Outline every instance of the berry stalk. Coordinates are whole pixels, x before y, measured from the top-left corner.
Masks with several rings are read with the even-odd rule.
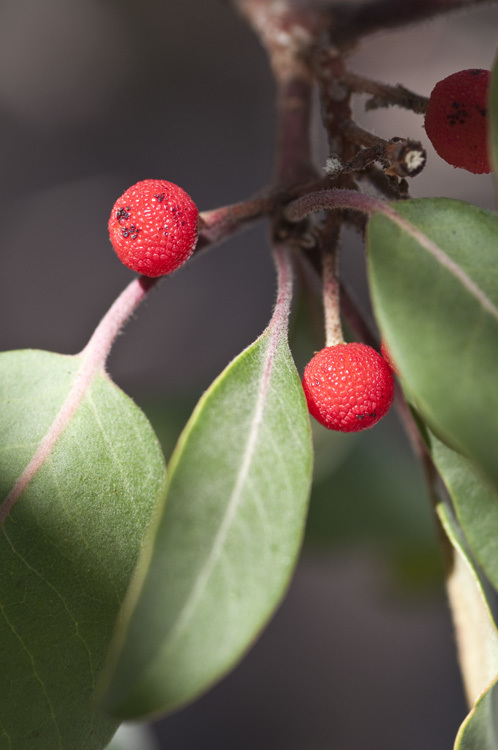
[[[338,228],[335,228],[335,234],[333,246],[330,248],[324,248],[322,254],[323,301],[324,313],[325,337],[325,344],[328,348],[344,342],[340,314],[340,288],[337,271],[338,263]]]
[[[141,276],[132,281],[121,293],[101,320],[87,344],[79,355],[86,364],[89,370],[96,372],[104,368],[114,342],[127,321],[133,314],[148,293],[159,281],[159,277],[153,278]]]
[[[462,268],[425,234],[395,211],[390,205],[372,196],[352,190],[331,190],[307,194],[293,201],[287,205],[284,214],[289,221],[296,222],[300,221],[310,213],[326,209],[338,209],[359,211],[370,216],[376,213],[381,213],[399,226],[405,233],[413,238],[424,250],[430,254],[443,266],[458,279],[462,286],[468,290],[492,316],[498,319],[498,310],[492,301]]]

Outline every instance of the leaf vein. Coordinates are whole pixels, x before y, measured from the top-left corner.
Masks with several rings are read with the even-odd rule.
[[[61,602],[70,619],[71,619],[74,625],[77,638],[81,641],[88,655],[90,670],[92,678],[93,687],[95,687],[95,677],[91,653],[87,643],[79,631],[79,624],[73,613],[70,610],[64,597],[54,585],[44,577],[41,573],[31,566],[25,558],[17,551],[4,526],[2,529],[5,537],[13,553],[24,565],[48,587],[54,592]]]
[[[5,607],[0,602],[0,610],[5,620],[15,637],[18,641],[30,660],[34,676],[40,685],[41,689],[49,707],[51,715],[58,737],[60,750],[63,750],[61,735],[59,726],[55,714],[52,703],[48,694],[45,686],[37,671],[34,659],[31,653],[25,644],[22,638],[16,630],[12,623],[10,621],[5,611]]]

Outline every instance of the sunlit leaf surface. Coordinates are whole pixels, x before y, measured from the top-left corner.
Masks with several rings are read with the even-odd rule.
[[[0,530],[0,748],[12,750],[97,750],[106,746],[118,725],[96,711],[94,689],[101,672],[119,608],[130,579],[152,510],[164,488],[165,468],[158,442],[144,415],[103,373],[96,376],[56,445],[17,500]],[[0,354],[0,489],[2,499],[9,493],[30,460],[70,390],[81,359],[38,351],[19,351]]]

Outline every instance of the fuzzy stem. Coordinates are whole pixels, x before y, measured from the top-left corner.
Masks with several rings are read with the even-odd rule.
[[[352,142],[366,148],[358,151],[355,155],[344,167],[344,171],[365,169],[373,161],[379,161],[387,167],[386,175],[402,177],[415,177],[422,171],[426,162],[426,153],[420,142],[404,138],[393,138],[387,141],[365,130],[351,120],[346,120],[342,127],[345,136]]]
[[[348,49],[355,45],[361,38],[379,31],[401,27],[453,11],[471,8],[484,3],[489,4],[489,0],[378,0],[374,2],[368,1],[357,4],[341,3],[331,9],[330,36],[342,49]]]
[[[125,323],[130,318],[149,291],[160,279],[141,276],[132,281],[118,297],[99,323],[87,344],[82,351],[80,355],[90,370],[96,371],[104,369],[108,357],[113,344]]]
[[[325,343],[326,347],[335,346],[344,342],[340,316],[340,292],[339,283],[337,275],[337,257],[338,259],[337,247],[331,250],[324,250],[322,257],[323,289],[324,322],[325,324]]]
[[[68,426],[78,407],[90,388],[96,376],[103,371],[112,346],[121,329],[151,288],[156,284],[158,280],[142,276],[133,280],[120,295],[98,325],[86,346],[77,357],[80,361],[80,365],[66,398],[47,431],[40,441],[31,459],[0,506],[0,525],[5,521],[17,501],[49,457],[62,434]]]
[[[433,241],[419,229],[399,214],[390,206],[384,202],[372,196],[349,190],[328,190],[306,195],[291,202],[285,209],[285,215],[288,220],[293,222],[301,220],[310,213],[325,209],[349,209],[363,212],[371,216],[376,213],[381,213],[392,221],[407,235],[411,237],[442,266],[446,268],[458,281],[466,291],[476,298],[479,303],[498,321],[498,308],[494,303],[465,271]]]
[[[278,243],[273,243],[273,255],[277,273],[277,300],[272,318],[270,322],[270,327],[275,326],[280,329],[287,329],[293,290],[293,273],[290,248]]]
[[[395,211],[382,201],[372,196],[353,190],[339,190],[331,189],[308,194],[296,199],[287,205],[284,216],[291,222],[299,222],[308,215],[314,212],[326,209],[346,209],[358,211],[370,215],[376,212],[380,212],[394,219],[401,218]]]
[[[271,213],[283,196],[281,189],[234,204],[203,212],[200,215],[200,227],[199,240],[195,249],[196,253],[204,249],[209,245],[223,241],[236,232],[246,227],[251,222]]]
[[[351,141],[356,144],[369,148],[377,147],[384,151],[390,142],[364,129],[352,120],[346,120],[342,125],[342,129],[346,137]]]
[[[238,203],[202,212],[200,216],[200,228],[198,242],[194,252],[196,254],[224,241],[233,235],[247,228],[253,222],[270,215],[283,203],[311,191],[315,191],[327,186],[328,180],[314,176],[314,179],[297,182],[290,186],[270,188],[265,189],[261,194]]]
[[[365,109],[368,110],[392,106],[398,106],[414,112],[418,114],[424,114],[426,110],[429,99],[427,97],[419,95],[407,89],[399,84],[393,86],[381,83],[350,72],[346,72],[342,80],[356,93],[362,93],[371,94],[373,97],[366,102]]]

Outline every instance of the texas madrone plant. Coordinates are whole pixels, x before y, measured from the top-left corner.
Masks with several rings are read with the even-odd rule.
[[[277,608],[289,584],[303,538],[312,478],[311,416],[330,431],[355,432],[374,428],[394,403],[423,468],[441,535],[464,685],[471,710],[454,743],[461,750],[496,750],[498,635],[492,610],[498,587],[498,215],[472,205],[447,198],[410,199],[410,185],[427,163],[424,144],[411,137],[381,138],[360,127],[352,113],[356,95],[367,95],[366,109],[383,109],[398,106],[419,114],[437,154],[452,167],[480,174],[492,171],[498,160],[498,82],[494,70],[465,69],[435,83],[430,98],[350,72],[348,54],[371,33],[420,21],[451,10],[479,5],[479,0],[376,0],[347,3],[331,0],[232,0],[231,4],[250,25],[267,52],[276,87],[277,137],[273,180],[254,197],[229,206],[199,212],[194,200],[159,167],[155,175],[139,174],[110,211],[108,230],[117,257],[136,274],[97,326],[86,347],[74,357],[31,349],[1,354],[1,595],[0,750],[96,750],[107,746],[122,720],[141,720],[183,707],[223,677],[243,656]],[[267,218],[278,289],[272,316],[264,332],[227,366],[201,398],[180,437],[167,468],[159,442],[144,413],[112,382],[106,368],[109,352],[122,328],[150,290],[183,265],[255,221]],[[352,226],[364,239],[374,323],[360,308],[337,271],[342,225]],[[323,312],[323,338],[307,342],[307,364],[299,375],[287,340],[295,277],[299,277],[296,296]],[[317,100],[328,151],[321,162],[312,155],[310,129]]]

